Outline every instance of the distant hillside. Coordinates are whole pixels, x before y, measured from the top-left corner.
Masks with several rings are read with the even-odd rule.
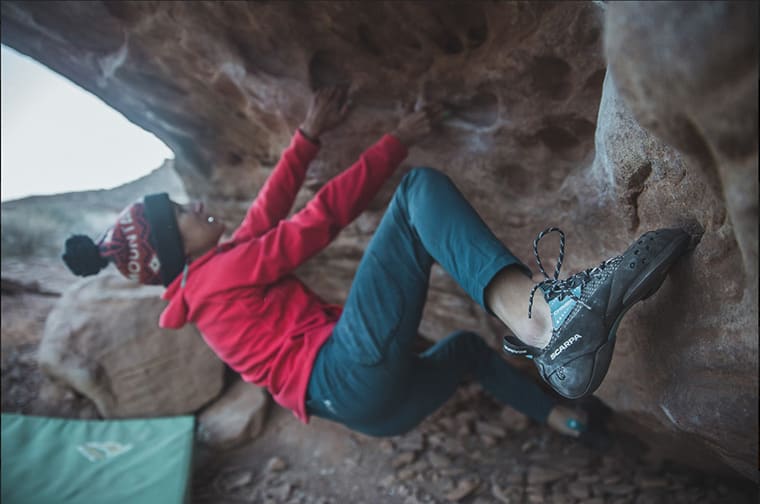
[[[2,258],[23,257],[50,257],[60,255],[64,240],[71,234],[85,234],[96,240],[115,221],[119,211],[129,204],[146,194],[157,192],[167,192],[173,199],[180,200],[188,199],[183,184],[174,170],[174,160],[166,160],[160,167],[143,177],[112,189],[75,192],[44,196],[33,196],[2,203]]]

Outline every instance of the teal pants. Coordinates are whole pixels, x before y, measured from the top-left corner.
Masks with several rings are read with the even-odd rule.
[[[495,398],[536,420],[544,422],[555,401],[533,381],[510,365],[475,333],[464,331],[454,332],[420,355],[413,351],[426,298],[431,267],[437,261],[485,311],[484,290],[498,272],[507,267],[518,267],[530,277],[530,272],[493,234],[447,176],[432,168],[415,168],[403,178],[359,265],[341,317],[316,358],[307,393],[307,410],[310,414],[339,422],[356,431],[375,436],[391,436],[406,433],[442,405],[466,377],[473,377]]]

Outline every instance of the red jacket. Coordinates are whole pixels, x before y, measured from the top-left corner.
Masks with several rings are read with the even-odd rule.
[[[194,323],[215,353],[247,381],[267,387],[277,403],[292,410],[301,421],[308,422],[305,406],[305,396],[313,363],[319,349],[329,336],[341,313],[341,306],[327,304],[292,274],[293,270],[327,246],[339,232],[362,212],[407,154],[406,147],[392,136],[387,135],[363,153],[356,163],[324,185],[304,208],[285,221],[311,162],[319,148],[298,132],[294,137],[230,241],[221,244],[190,264],[184,288],[181,275],[169,285],[162,297],[170,302],[159,319],[162,328],[179,328],[188,322]]]

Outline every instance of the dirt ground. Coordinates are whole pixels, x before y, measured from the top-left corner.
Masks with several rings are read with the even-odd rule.
[[[262,434],[256,440],[230,450],[213,450],[200,444],[196,446],[192,480],[192,503],[197,504],[255,503],[352,504],[396,503],[403,504],[459,502],[467,504],[570,503],[612,504],[689,503],[757,503],[758,487],[743,480],[707,475],[654,458],[642,443],[617,430],[613,416],[609,446],[604,449],[589,446],[556,433],[491,400],[476,384],[462,387],[457,395],[433,416],[407,435],[380,440],[351,432],[341,426],[314,417],[308,426],[300,423],[290,412],[273,405]],[[38,263],[31,269],[17,263],[3,263],[2,307],[2,411],[74,418],[99,418],[92,402],[51,382],[36,365],[36,353],[46,317],[58,298],[45,292],[58,292],[66,285],[57,276],[57,267]]]

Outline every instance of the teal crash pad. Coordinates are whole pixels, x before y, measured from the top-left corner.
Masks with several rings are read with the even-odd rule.
[[[185,416],[164,418],[117,420],[76,420],[7,414],[2,414],[2,457],[0,461],[2,477],[2,504],[49,504],[184,503],[189,501],[189,486],[194,436],[194,416]]]

